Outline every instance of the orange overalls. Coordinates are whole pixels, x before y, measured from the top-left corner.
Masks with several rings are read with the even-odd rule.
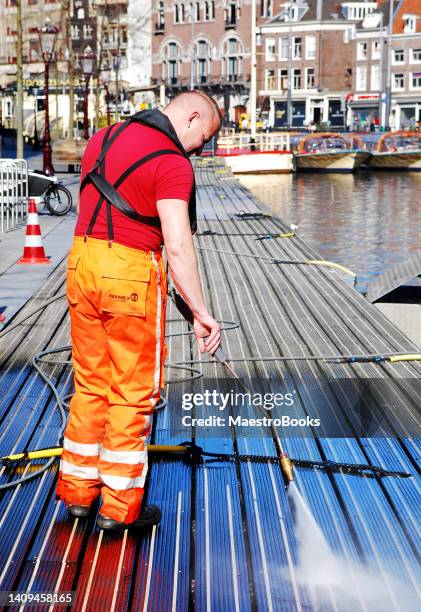
[[[110,126],[105,135],[101,151],[94,167],[81,182],[81,192],[89,181],[93,183],[100,194],[85,237],[76,237],[68,261],[67,287],[71,325],[75,387],[75,393],[71,401],[69,421],[65,431],[57,494],[67,504],[87,506],[101,493],[103,504],[100,513],[119,522],[131,523],[138,517],[141,507],[147,468],[146,440],[151,426],[150,420],[163,383],[163,364],[165,356],[165,318],[167,283],[161,252],[146,252],[114,242],[111,206],[139,223],[160,227],[159,217],[142,216],[120,197],[117,188],[133,169],[160,155],[180,155],[188,157],[168,119],[158,110],[139,112],[114,129]],[[161,130],[176,146],[178,150],[164,149],[153,152],[138,160],[112,185],[105,180],[106,154],[118,136],[133,121]],[[91,234],[102,205],[106,207],[108,241],[92,238]],[[195,193],[194,187],[188,204],[192,231],[196,230]]]
[[[165,349],[165,315],[167,288],[166,274],[160,252],[148,252],[89,237],[76,237],[68,259],[67,291],[71,321],[75,390],[70,407],[70,416],[65,433],[57,494],[67,504],[89,506],[100,493],[103,501],[100,513],[123,523],[132,523],[140,513],[147,467],[146,439],[150,431],[151,415],[158,400],[163,379],[163,365]]]

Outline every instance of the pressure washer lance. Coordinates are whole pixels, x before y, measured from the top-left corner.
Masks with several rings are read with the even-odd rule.
[[[178,310],[185,320],[193,327],[194,317],[188,305],[179,293],[173,288],[168,292]],[[250,393],[250,391],[237,374],[228,363],[229,359],[220,345],[213,356],[217,359],[218,362],[222,364],[247,392]]]
[[[182,296],[178,294],[174,288],[169,291],[169,293],[180,313],[190,325],[193,325],[194,319],[193,315],[188,305],[182,297]],[[247,394],[252,395],[252,393],[238,375],[228,363],[229,359],[220,345],[214,355],[214,357],[224,366],[243,388]],[[294,480],[292,463],[288,456],[285,452],[282,452],[280,456],[280,466],[288,483]],[[282,448],[279,441],[280,451]]]

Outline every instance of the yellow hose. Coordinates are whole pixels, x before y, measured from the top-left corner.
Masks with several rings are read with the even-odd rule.
[[[273,237],[280,238],[288,238],[293,237],[295,236],[295,232],[286,232],[288,233],[283,233],[277,234]]]
[[[54,448],[30,451],[26,453],[22,453],[11,455],[6,457],[2,457],[2,461],[18,461],[22,459],[37,459],[48,458],[62,455],[63,449],[58,447]],[[188,450],[186,446],[158,445],[148,445],[147,448],[148,452],[153,453],[184,453]]]
[[[319,265],[331,267],[338,269],[351,276],[355,278],[356,278],[356,274],[352,271],[337,263],[323,260],[309,260],[303,263],[310,265]]]
[[[408,354],[406,355],[398,355],[390,357],[389,360],[391,363],[402,361],[416,361],[421,360],[421,354]]]

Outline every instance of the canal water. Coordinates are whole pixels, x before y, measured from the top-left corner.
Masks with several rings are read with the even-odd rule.
[[[241,183],[253,192],[271,212],[287,223],[297,225],[299,234],[325,259],[339,263],[354,271],[357,275],[357,289],[362,292],[366,291],[368,286],[376,277],[420,250],[421,226],[421,173],[377,173],[361,172],[356,174],[327,174],[269,175],[239,176]]]

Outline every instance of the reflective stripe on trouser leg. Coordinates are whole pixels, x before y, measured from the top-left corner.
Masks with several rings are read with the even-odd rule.
[[[75,290],[74,270],[69,270],[68,283],[69,310],[71,321],[72,353],[74,369],[75,393],[71,401],[69,418],[64,437],[63,451],[56,494],[68,505],[90,505],[99,494],[101,484],[98,472],[98,456],[104,432],[105,419],[108,408],[107,388],[110,376],[109,358],[106,349],[106,337],[98,311],[91,302],[86,299],[85,295],[95,290],[90,275],[78,274],[78,281],[83,290]],[[81,247],[73,247],[69,259],[69,268],[72,260],[78,259]]]
[[[147,470],[146,441],[150,431],[150,422],[154,404],[159,397],[161,372],[161,361],[163,353],[162,322],[165,317],[165,301],[163,297],[166,281],[161,257],[149,262],[151,273],[145,304],[145,316],[133,316],[124,314],[125,304],[114,307],[115,312],[103,312],[103,322],[107,337],[107,344],[111,370],[109,394],[109,408],[105,425],[104,437],[98,464],[99,472],[102,483],[101,494],[104,501],[100,513],[121,522],[132,523],[140,513]],[[121,289],[120,293],[124,295],[125,290]]]

